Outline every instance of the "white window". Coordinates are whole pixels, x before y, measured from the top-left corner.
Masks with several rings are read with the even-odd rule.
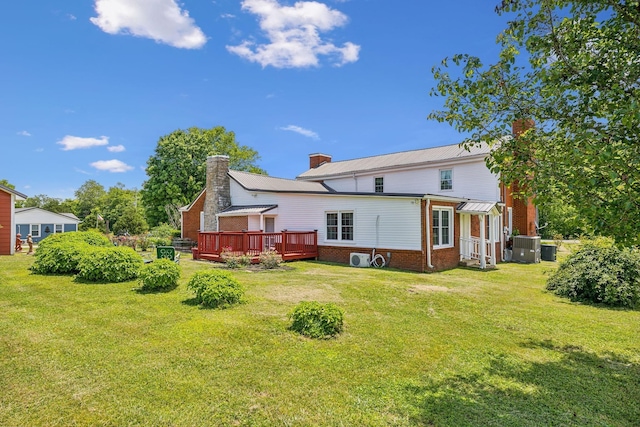
[[[453,188],[452,173],[452,169],[443,169],[441,170],[440,171],[440,190],[452,190]]]
[[[354,213],[350,211],[342,211],[340,212],[326,212],[326,240],[347,241],[354,241]]]
[[[55,224],[55,233],[62,233],[63,231],[63,224]]]
[[[449,207],[434,207],[432,210],[432,231],[433,245],[434,249],[439,248],[451,247],[454,246],[453,241],[454,232],[453,221],[453,208]]]
[[[374,178],[374,191],[377,193],[383,193],[384,191],[384,178],[382,177],[378,177]]]
[[[38,237],[40,237],[40,224],[31,224],[30,229],[31,229],[31,233],[30,233],[33,238]]]

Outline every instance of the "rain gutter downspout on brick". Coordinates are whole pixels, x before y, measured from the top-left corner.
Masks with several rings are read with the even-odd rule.
[[[426,201],[426,210],[425,214],[426,230],[426,239],[427,263],[427,267],[432,270],[434,267],[431,262],[431,251],[430,244],[431,240],[430,233],[431,229],[429,217],[431,199],[427,198]]]

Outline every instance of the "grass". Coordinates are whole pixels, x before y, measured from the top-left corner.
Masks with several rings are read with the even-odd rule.
[[[182,426],[203,425],[302,426],[637,426],[640,418],[640,313],[572,303],[544,291],[545,271],[555,267],[555,262],[533,265],[503,264],[493,271],[458,269],[436,274],[419,274],[382,269],[359,269],[316,262],[288,263],[288,269],[269,271],[232,271],[247,290],[247,303],[223,311],[198,308],[185,284],[197,270],[221,267],[184,258],[179,287],[169,293],[136,293],[137,282],[94,285],[77,283],[69,276],[37,276],[27,270],[33,258],[19,254],[0,260],[0,425],[15,426],[99,425]],[[335,340],[309,340],[289,330],[288,312],[301,300],[334,302],[345,311],[345,331]]]

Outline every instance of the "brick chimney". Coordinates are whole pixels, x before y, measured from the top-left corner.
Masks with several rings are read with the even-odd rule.
[[[526,176],[521,180],[517,180],[506,188],[506,198],[505,202],[508,207],[512,207],[513,211],[513,228],[518,230],[522,235],[535,236],[537,232],[536,228],[537,214],[537,209],[534,204],[532,198],[523,199],[513,197],[513,193],[520,192],[526,183]],[[527,131],[535,126],[535,121],[531,119],[517,119],[512,124],[512,134],[514,138],[517,138]]]
[[[218,231],[217,214],[231,205],[229,169],[229,157],[224,155],[207,156],[206,173],[206,191],[204,207],[204,231]]]
[[[512,135],[517,138],[521,135],[527,130],[533,128],[535,124],[534,120],[530,119],[516,119],[512,124]]]
[[[311,154],[309,155],[310,165],[310,169],[314,169],[322,165],[322,164],[331,162],[331,157],[332,156],[319,153],[314,153],[316,154]]]

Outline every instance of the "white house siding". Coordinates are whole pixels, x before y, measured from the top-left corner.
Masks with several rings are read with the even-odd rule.
[[[248,192],[232,181],[231,188],[232,205],[278,204],[278,214],[275,218],[275,230],[287,229],[293,231],[318,230],[318,241],[320,245],[364,247],[383,247],[387,249],[410,250],[421,250],[421,216],[419,199],[373,196],[354,196],[278,193],[264,193]],[[325,219],[327,211],[354,211],[354,241],[326,240]],[[376,242],[376,220],[378,224]]]
[[[500,201],[498,177],[489,171],[482,159],[476,161],[464,163],[435,165],[429,168],[383,172],[363,174],[358,174],[354,177],[330,179],[325,179],[325,184],[337,191],[344,192],[374,192],[374,181],[376,177],[384,177],[384,193],[430,194],[490,201]],[[453,190],[440,191],[440,169],[453,169]]]

